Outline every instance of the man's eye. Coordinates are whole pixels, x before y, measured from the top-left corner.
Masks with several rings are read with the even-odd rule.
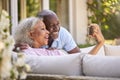
[[[53,27],[55,25],[50,25],[50,27]]]

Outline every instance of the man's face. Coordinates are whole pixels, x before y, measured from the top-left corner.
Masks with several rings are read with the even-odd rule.
[[[52,37],[54,39],[58,38],[58,36],[60,28],[58,17],[54,15],[48,15],[50,16],[46,16],[44,19],[44,22],[48,31],[50,32],[50,37]]]

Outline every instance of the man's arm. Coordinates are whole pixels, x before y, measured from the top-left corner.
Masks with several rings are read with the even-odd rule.
[[[93,28],[93,34],[90,35],[90,36],[95,38],[97,40],[97,44],[89,53],[89,54],[96,55],[99,50],[104,44],[105,40],[99,27],[97,24],[91,24],[90,26],[94,27]]]
[[[79,47],[75,47],[75,48],[67,52],[70,54],[76,53],[80,52],[80,48]]]
[[[25,43],[18,43],[20,44],[15,44],[13,50],[13,51],[18,52],[22,50],[28,49],[29,45]]]
[[[61,28],[60,33],[61,39],[59,40],[63,40],[61,41],[65,43],[64,44],[63,49],[70,54],[75,53],[81,52],[80,51],[80,49],[77,45],[72,36],[70,32],[68,32],[65,28]]]

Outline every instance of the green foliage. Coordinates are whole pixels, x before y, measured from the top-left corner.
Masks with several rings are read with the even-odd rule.
[[[114,15],[110,17],[112,18],[107,22],[108,26],[108,29],[103,29],[104,35],[105,35],[107,39],[111,39],[118,38],[120,37],[120,21],[119,23],[120,19],[120,14],[115,16]],[[108,36],[108,34],[109,34],[109,35]]]
[[[120,24],[119,26],[120,22],[119,24],[119,18],[117,17],[120,17],[119,14],[120,16],[120,0],[88,0],[87,5],[88,3],[88,10],[89,12],[88,17],[90,22],[88,23],[98,23],[101,27],[101,31],[102,29],[103,35],[104,35],[106,39],[113,39],[117,37],[120,37],[119,30]]]
[[[57,2],[56,0],[50,0],[50,9],[55,12],[56,12],[56,10],[57,4],[56,6]]]
[[[89,47],[94,45],[88,44],[81,44],[77,46],[80,48],[84,48]]]
[[[37,16],[36,15],[40,9],[40,0],[27,0],[27,17],[33,16]]]

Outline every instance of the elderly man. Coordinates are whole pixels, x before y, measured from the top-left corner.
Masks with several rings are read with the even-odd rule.
[[[49,41],[48,43],[49,47],[54,48],[60,49],[64,49],[66,51],[71,54],[71,53],[75,53],[80,52],[80,50],[77,46],[71,35],[66,29],[61,26],[60,27],[60,23],[59,20],[57,16],[53,11],[49,10],[44,10],[42,11],[37,14],[37,17],[41,18],[41,17],[43,18],[43,22],[44,22],[48,31],[50,32],[49,37]],[[104,38],[102,34],[98,25],[96,24],[91,24],[92,27],[93,25],[92,30],[93,31],[91,35],[91,36],[97,38],[95,39],[99,42],[98,43],[90,53],[91,54],[96,54],[97,52],[101,47],[104,43]]]
[[[40,12],[37,14],[38,15],[36,16],[41,18],[42,17],[47,29],[50,33],[49,36],[50,36],[49,39],[48,46],[49,48],[53,48],[62,49],[68,52],[69,53],[75,53],[80,52],[80,50],[77,46],[77,45],[73,39],[73,38],[69,32],[64,28],[61,26],[60,27],[60,23],[59,20],[57,16],[53,11],[49,10],[44,10]]]

